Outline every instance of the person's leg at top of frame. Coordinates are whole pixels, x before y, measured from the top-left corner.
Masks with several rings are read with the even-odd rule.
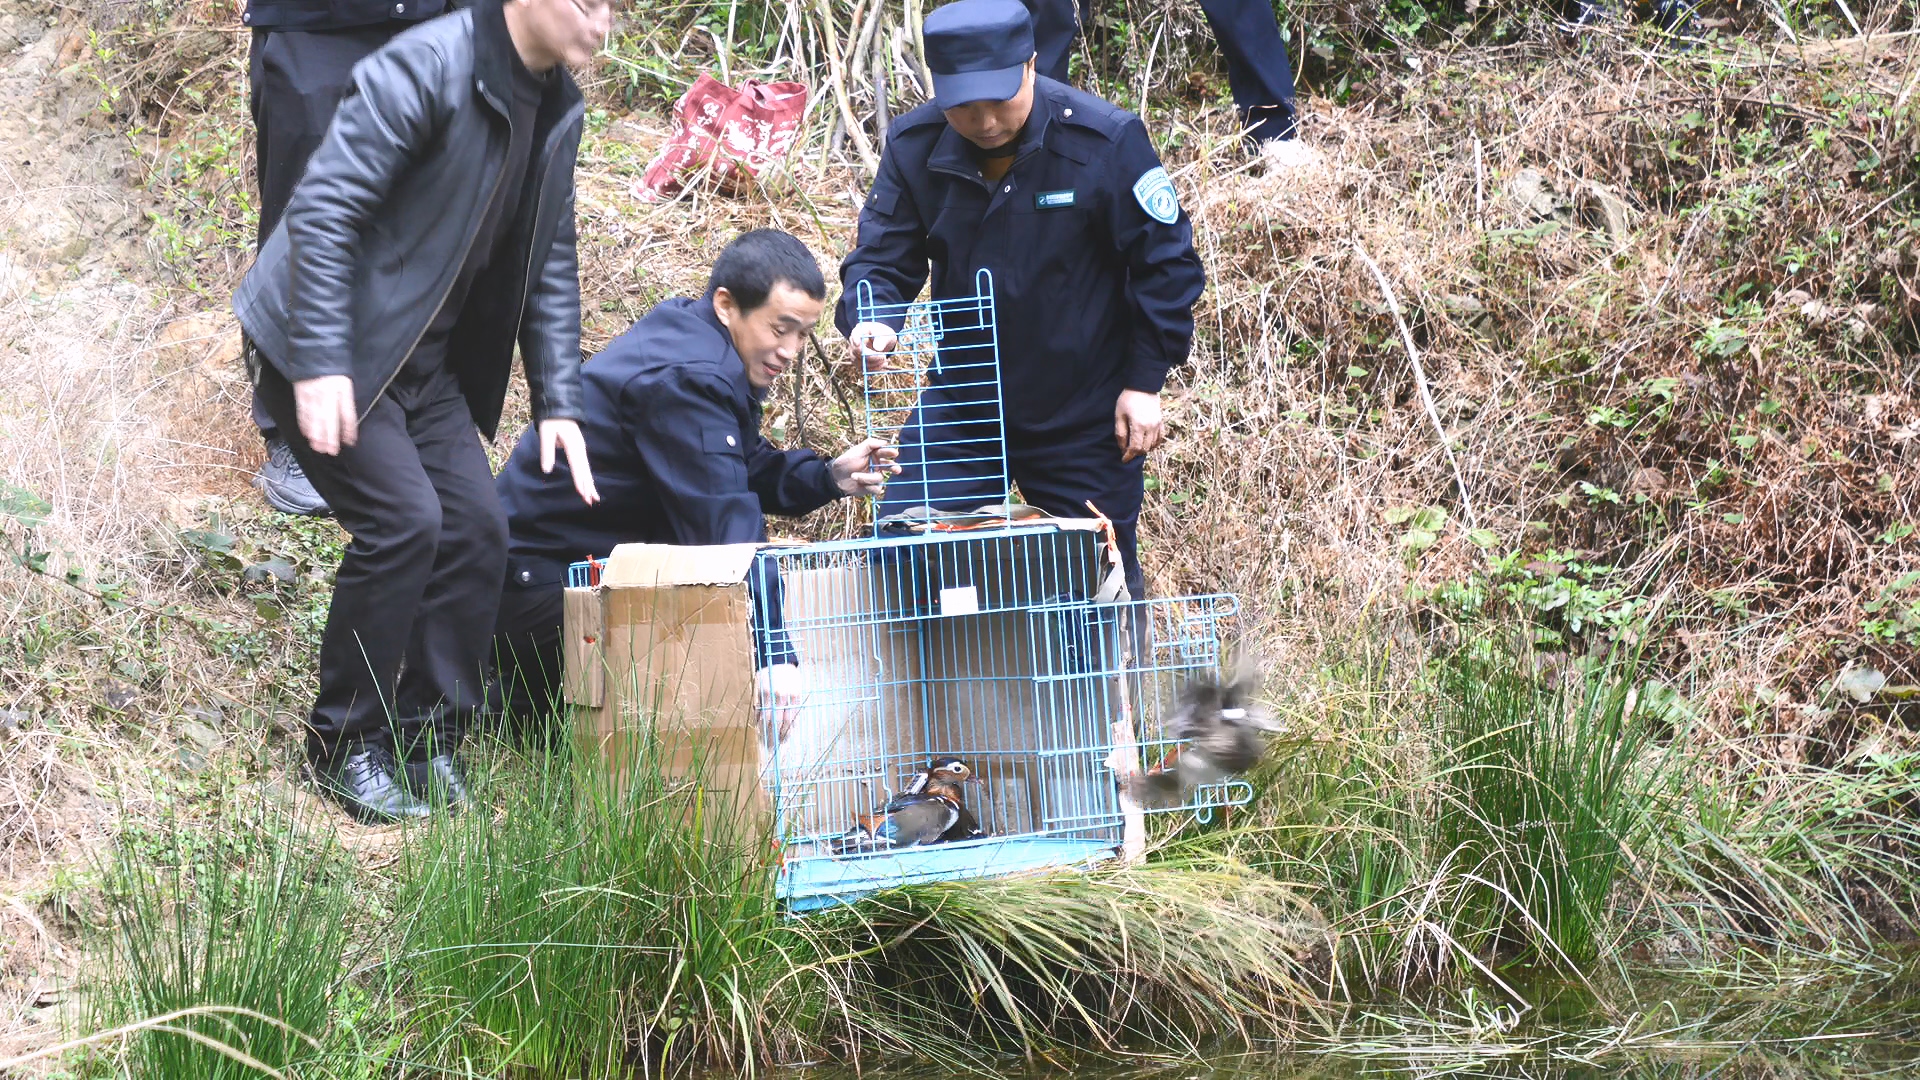
[[[249,56],[249,105],[256,141],[257,243],[262,245],[273,231],[311,155],[323,137],[337,105],[350,87],[352,66],[403,31],[450,9],[446,0],[338,0],[322,5],[306,0],[246,0],[241,21],[251,29]],[[331,511],[307,477],[256,392],[250,404],[251,416],[265,444],[265,457],[253,481],[270,507],[286,514],[324,516]]]

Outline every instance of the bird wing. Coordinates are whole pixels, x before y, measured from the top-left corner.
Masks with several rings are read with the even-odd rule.
[[[945,800],[929,798],[911,802],[888,813],[885,821],[876,829],[875,837],[884,837],[896,847],[911,846],[936,842],[953,826],[959,815],[959,807]]]
[[[975,817],[964,805],[959,805],[953,823],[941,836],[943,843],[978,838],[986,835]]]

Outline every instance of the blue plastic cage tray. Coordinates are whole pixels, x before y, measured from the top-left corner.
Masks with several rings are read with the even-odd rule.
[[[999,838],[905,849],[898,852],[837,859],[809,859],[789,864],[781,873],[776,891],[791,912],[802,913],[851,902],[878,890],[909,884],[999,876],[1044,869],[1083,866],[1112,857],[1117,849],[1112,842],[1067,838],[1025,837]]]

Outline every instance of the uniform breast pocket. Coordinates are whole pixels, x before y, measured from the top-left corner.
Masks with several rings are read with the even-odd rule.
[[[741,445],[739,430],[720,427],[709,427],[701,431],[701,460],[685,462],[685,468],[702,478],[700,485],[710,489],[707,494],[730,494],[747,490],[747,448]]]
[[[741,444],[738,433],[722,429],[708,429],[703,432],[703,446],[706,452],[714,454],[727,454],[744,459],[745,448]]]

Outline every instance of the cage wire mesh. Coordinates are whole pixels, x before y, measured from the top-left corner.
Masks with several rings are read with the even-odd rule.
[[[938,511],[963,511],[1007,500],[1011,487],[1006,454],[999,360],[999,344],[991,273],[983,268],[976,273],[976,293],[971,296],[893,304],[877,304],[865,279],[855,286],[857,322],[887,324],[897,332],[897,344],[884,367],[869,367],[864,374],[865,418],[868,434],[898,446],[902,474],[889,484],[888,504],[926,507]],[[943,466],[935,471],[924,467],[934,461]]]
[[[1132,720],[1149,766],[1166,753],[1163,721],[1184,678],[1219,667],[1222,623],[1238,611],[1234,597],[1218,595],[1110,603],[1093,600],[1107,562],[1098,531],[1050,523],[980,532],[860,540],[763,551],[777,566],[785,610],[780,620],[799,655],[806,690],[791,734],[770,751],[766,779],[785,846],[780,892],[796,910],[814,907],[891,885],[1079,863],[1111,854],[1121,840],[1122,808],[1109,759],[1116,746],[1115,720]],[[959,757],[982,782],[965,786],[964,803],[985,835],[920,847],[847,851],[841,841],[856,819],[879,812],[932,758]],[[1244,786],[1200,789],[1189,810],[1245,800]]]

